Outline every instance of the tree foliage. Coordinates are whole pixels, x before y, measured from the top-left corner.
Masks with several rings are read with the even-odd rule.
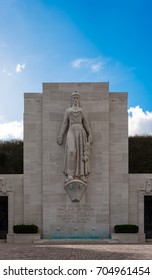
[[[148,136],[150,135],[146,136],[139,136],[129,137],[129,173],[152,173],[152,136]]]
[[[152,173],[152,136],[147,135],[149,136],[139,136],[129,137],[129,173]],[[19,140],[13,140],[9,141],[0,141],[0,174],[23,174],[23,141]]]
[[[23,172],[23,141],[19,140],[12,140],[10,141],[0,141],[0,174],[22,174]]]

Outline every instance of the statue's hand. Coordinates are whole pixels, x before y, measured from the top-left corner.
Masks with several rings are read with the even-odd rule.
[[[87,154],[82,157],[82,158],[84,162],[88,161],[89,158]]]
[[[63,137],[59,135],[57,138],[57,142],[60,146],[61,145],[63,140],[62,138]]]
[[[91,133],[88,137],[88,141],[91,145],[92,141],[92,137]]]

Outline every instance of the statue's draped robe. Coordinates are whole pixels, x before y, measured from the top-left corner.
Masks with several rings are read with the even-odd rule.
[[[86,161],[85,157],[88,153],[88,144],[87,138],[90,132],[90,130],[88,122],[85,114],[82,108],[80,107],[76,108],[72,107],[66,109],[63,122],[62,124],[61,131],[66,131],[64,130],[68,129],[67,133],[65,149],[64,168],[64,174],[76,177],[86,175],[90,172],[89,165],[89,158],[88,156]]]

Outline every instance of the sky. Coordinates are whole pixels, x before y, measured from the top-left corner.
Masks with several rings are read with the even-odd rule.
[[[69,0],[0,0],[0,140],[16,138],[23,138],[23,96],[24,92],[42,92],[42,82],[105,82],[109,81],[110,85],[110,91],[128,92],[128,107],[129,135],[144,134],[152,134],[152,79],[151,75],[152,57],[152,0],[79,0],[75,1]]]

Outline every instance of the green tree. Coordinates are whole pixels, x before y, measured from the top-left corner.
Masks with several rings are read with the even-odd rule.
[[[3,174],[22,174],[23,172],[23,141],[19,140],[13,140],[9,141],[0,141],[0,173]]]
[[[129,173],[152,173],[152,136],[148,135],[149,136],[139,136],[129,137]]]
[[[152,136],[147,135],[149,136],[139,136],[129,137],[128,142],[129,140],[129,173],[152,173]],[[23,141],[19,140],[13,140],[9,141],[0,141],[0,174],[23,174]]]

